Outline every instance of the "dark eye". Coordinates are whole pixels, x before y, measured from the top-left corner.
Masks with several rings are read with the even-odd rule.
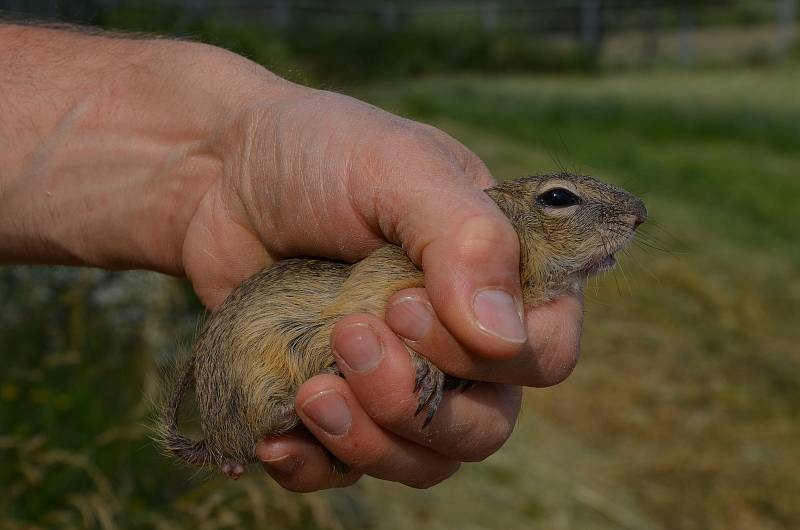
[[[566,207],[578,204],[581,202],[580,198],[570,191],[563,188],[553,188],[539,195],[537,199],[541,204],[552,207]]]

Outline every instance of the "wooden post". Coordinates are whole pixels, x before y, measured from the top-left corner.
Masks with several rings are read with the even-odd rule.
[[[657,6],[651,1],[645,4],[642,8],[643,10],[642,14],[643,20],[642,28],[643,32],[642,53],[642,63],[648,66],[654,64],[660,53],[660,27],[659,12]]]
[[[380,6],[380,18],[383,29],[387,31],[393,31],[397,29],[398,15],[397,7],[394,1],[383,1]]]
[[[678,59],[680,63],[685,66],[693,64],[695,59],[694,20],[689,8],[684,8],[681,18],[681,26],[679,36],[679,55]]]
[[[275,26],[282,28],[289,26],[291,22],[291,0],[275,0],[272,9],[272,19]]]
[[[777,50],[779,58],[784,60],[788,57],[794,43],[795,35],[795,27],[797,15],[797,0],[777,0],[778,28],[778,46]]]
[[[480,13],[483,30],[487,33],[495,33],[498,26],[498,13],[496,1],[490,0],[483,0],[480,5]]]
[[[584,51],[591,57],[595,57],[599,51],[600,39],[600,0],[581,0],[580,25],[581,45]]]

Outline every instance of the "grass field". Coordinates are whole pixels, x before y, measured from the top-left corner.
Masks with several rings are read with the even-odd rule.
[[[788,529],[800,527],[800,244],[796,226],[800,205],[800,69],[771,70],[629,74],[595,78],[445,78],[366,88],[356,94],[380,105],[439,126],[475,150],[499,178],[562,169],[586,172],[621,184],[643,196],[651,213],[640,245],[630,251],[615,274],[590,285],[582,360],[572,378],[556,388],[529,391],[517,430],[507,446],[485,462],[465,466],[456,478],[424,493],[371,479],[350,490],[303,496],[282,493],[256,472],[239,484],[177,468],[155,451],[145,431],[157,361],[171,356],[176,340],[189,338],[198,308],[183,283],[152,274],[25,268],[0,268],[0,491],[0,528],[253,528],[494,529]]]

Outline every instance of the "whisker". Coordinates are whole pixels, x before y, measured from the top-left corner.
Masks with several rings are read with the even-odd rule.
[[[594,306],[599,306],[605,308],[610,308],[615,307],[615,304],[611,303],[606,299],[599,298],[598,294],[596,293],[591,296],[587,296],[587,300]],[[591,309],[586,309],[587,313]]]
[[[671,255],[679,254],[676,251],[669,249],[664,248],[658,245],[651,242],[645,240],[635,239],[633,243],[641,248],[645,247],[651,250],[662,252]]]
[[[636,233],[633,241],[649,247],[656,250],[670,254],[680,252],[672,249],[667,248],[656,238],[649,234],[643,233]],[[621,223],[607,225],[606,231],[616,236],[624,237],[630,235],[630,229],[628,226]]]
[[[630,248],[625,248],[622,252],[624,255],[630,257],[633,262],[636,266],[650,275],[654,280],[658,280],[657,276],[654,273],[651,268],[644,266],[644,265],[636,254],[631,251],[630,252]]]

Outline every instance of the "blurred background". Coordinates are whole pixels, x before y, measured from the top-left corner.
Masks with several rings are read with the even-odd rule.
[[[201,308],[185,282],[151,273],[39,267],[1,267],[0,275],[0,528],[133,528],[518,529],[800,529],[800,63],[797,0],[643,1],[618,0],[372,1],[46,1],[0,0],[3,18],[68,22],[196,39],[232,49],[293,80],[354,95],[401,114],[439,126],[478,153],[499,179],[563,169],[588,173],[624,186],[644,197],[652,217],[615,272],[589,285],[582,360],[571,379],[552,389],[529,390],[518,426],[507,446],[483,463],[465,465],[453,479],[426,492],[368,479],[351,489],[300,496],[282,491],[255,467],[239,483],[181,467],[159,454],[148,433],[159,368],[190,340]]]

